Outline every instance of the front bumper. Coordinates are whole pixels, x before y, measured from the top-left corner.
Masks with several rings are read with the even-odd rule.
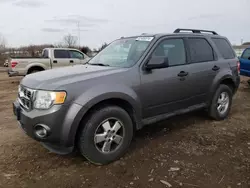
[[[81,114],[82,106],[74,103],[66,105],[55,105],[47,110],[38,110],[32,109],[34,110],[28,111],[24,110],[20,105],[20,103],[16,100],[13,104],[13,112],[17,119],[18,123],[22,129],[27,135],[36,140],[42,143],[46,148],[55,153],[62,154],[67,154],[72,152],[74,148],[75,137],[78,126],[81,119]],[[44,138],[39,138],[35,133],[35,126],[41,124],[48,126],[50,130],[49,134]]]

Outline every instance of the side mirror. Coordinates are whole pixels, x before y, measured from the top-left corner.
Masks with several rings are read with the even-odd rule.
[[[146,68],[147,70],[158,69],[165,68],[169,67],[168,58],[166,57],[159,56],[161,57],[154,56],[156,57],[151,57],[147,64],[146,63]]]

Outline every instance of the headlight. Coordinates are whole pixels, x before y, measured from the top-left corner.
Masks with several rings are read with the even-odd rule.
[[[52,105],[59,104],[63,104],[66,98],[66,92],[59,92],[45,91],[39,90],[35,92],[37,93],[36,94],[34,104],[34,108],[39,109],[49,109]]]
[[[18,85],[18,92],[19,94],[21,90],[21,86],[19,85]]]

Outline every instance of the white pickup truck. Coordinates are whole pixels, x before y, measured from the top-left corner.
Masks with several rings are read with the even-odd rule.
[[[11,59],[8,71],[8,75],[11,77],[12,76],[23,76],[40,71],[66,66],[71,66],[79,64],[85,64],[90,59],[87,55],[76,49],[66,48],[45,48],[42,53],[41,57],[39,58],[15,58]]]

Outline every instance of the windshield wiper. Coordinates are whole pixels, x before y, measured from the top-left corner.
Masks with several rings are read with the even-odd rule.
[[[88,63],[89,65],[100,66],[111,66],[109,64],[97,63],[92,64]]]

